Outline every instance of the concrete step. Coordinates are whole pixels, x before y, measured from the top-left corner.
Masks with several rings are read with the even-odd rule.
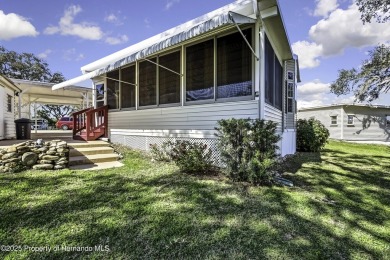
[[[111,154],[101,154],[89,155],[77,156],[73,156],[69,158],[69,166],[81,165],[86,164],[91,164],[107,162],[113,162],[118,160],[118,155],[113,153]]]
[[[101,163],[89,164],[75,165],[68,167],[72,170],[98,170],[114,168],[121,167],[124,165],[120,162],[118,161],[114,161],[112,162],[105,162]]]
[[[114,151],[114,149],[110,147],[106,146],[100,146],[98,147],[85,147],[71,148],[69,154],[70,157],[80,156],[85,155],[104,154],[112,154]]]
[[[97,140],[95,141],[82,142],[76,143],[68,143],[68,146],[71,148],[75,148],[73,149],[79,148],[83,148],[100,147],[109,147],[110,145],[109,143],[104,141]]]

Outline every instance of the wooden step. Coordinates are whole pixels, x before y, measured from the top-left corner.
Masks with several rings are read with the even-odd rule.
[[[117,154],[111,153],[113,154],[99,154],[91,155],[77,156],[73,156],[69,158],[69,166],[79,165],[92,164],[117,161],[119,156]]]
[[[71,148],[70,151],[69,155],[72,157],[75,156],[90,155],[97,154],[110,154],[114,152],[114,149],[110,147],[106,146],[98,146],[94,147],[85,147]]]
[[[104,141],[97,140],[95,141],[91,141],[80,143],[68,143],[68,146],[71,148],[79,148],[96,147],[109,147],[110,145],[109,143]]]

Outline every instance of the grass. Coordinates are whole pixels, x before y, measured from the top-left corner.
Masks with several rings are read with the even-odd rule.
[[[22,251],[0,251],[0,259],[76,259],[80,258],[97,259],[175,259],[179,258],[210,259],[390,259],[390,147],[336,142],[330,142],[322,153],[311,153],[301,154],[288,161],[286,177],[294,182],[294,188],[276,187],[252,187],[242,183],[233,183],[223,178],[190,176],[180,173],[174,165],[165,163],[154,163],[139,152],[131,151],[126,154],[123,168],[89,172],[65,170],[52,172],[29,171],[24,173],[0,175],[0,245],[22,246]],[[93,247],[99,245],[110,251],[94,250],[90,252],[66,251],[61,246]],[[33,252],[23,247],[30,246],[51,246],[51,252]],[[60,250],[54,251],[54,246],[60,246]]]

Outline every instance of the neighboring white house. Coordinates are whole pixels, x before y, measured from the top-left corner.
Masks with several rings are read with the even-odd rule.
[[[0,75],[0,139],[12,139],[16,138],[15,122],[15,99],[16,93],[20,93],[20,90],[14,83],[4,76]]]
[[[258,118],[275,121],[279,124],[278,133],[283,137],[280,146],[282,155],[295,153],[296,84],[299,79],[299,70],[297,57],[293,55],[278,4],[276,0],[240,0],[178,26],[85,66],[81,68],[84,75],[53,86],[55,90],[88,79],[93,79],[94,98],[95,108],[108,104],[108,136],[112,142],[124,144],[134,148],[148,150],[150,144],[161,144],[164,140],[183,139],[204,142],[215,148],[215,129],[218,120],[230,118]]]
[[[390,106],[371,105],[339,104],[337,105],[333,105],[318,107],[299,109],[298,114],[298,118],[301,119],[315,118],[322,122],[329,131],[330,133],[330,138],[344,140],[385,141],[390,142]]]

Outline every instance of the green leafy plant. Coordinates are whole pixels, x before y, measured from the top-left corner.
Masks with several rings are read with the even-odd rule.
[[[280,136],[276,134],[277,123],[258,119],[253,120],[249,119],[233,119],[219,120],[217,129],[218,145],[221,153],[222,161],[225,167],[224,171],[229,178],[235,181],[247,181],[254,184],[270,183],[273,176],[272,168],[275,164],[275,160],[278,156],[277,151],[280,147],[276,146],[280,139]]]
[[[208,148],[206,144],[187,141],[188,140],[178,140],[174,142],[168,141],[163,143],[161,147],[160,147],[155,144],[150,145],[150,149],[152,156],[155,160],[162,161],[173,161],[180,169],[183,172],[194,174],[205,174],[213,172],[217,169],[216,168],[212,159],[212,151]]]
[[[329,137],[329,131],[319,120],[312,118],[308,119],[299,119],[297,122],[297,150],[303,152],[317,152],[321,150],[326,144]]]

